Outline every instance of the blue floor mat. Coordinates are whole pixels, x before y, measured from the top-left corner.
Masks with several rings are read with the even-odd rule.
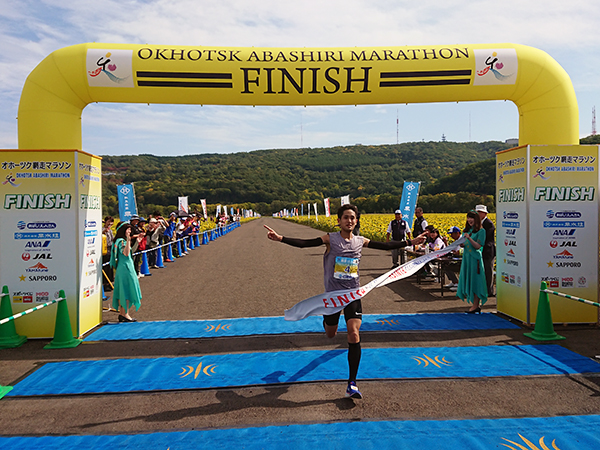
[[[146,450],[155,449],[185,450],[203,448],[262,449],[266,448],[292,450],[311,449],[315,448],[349,450],[358,449],[396,450],[401,449],[437,450],[527,449],[586,450],[600,449],[600,415],[538,418],[429,421],[369,421],[361,422],[258,427],[179,432],[164,432],[133,435],[104,435],[25,437],[0,438],[0,447],[4,450],[30,449],[43,450],[66,450],[87,448],[113,450],[119,448]]]
[[[189,321],[163,321],[108,324],[91,333],[84,341],[158,339],[188,339],[195,338],[306,333],[323,333],[322,317],[315,316],[299,321],[285,321],[283,317],[268,317]],[[400,314],[364,315],[361,331],[431,331],[509,329],[519,329],[518,326],[491,313],[478,315],[462,313],[437,313],[435,314]],[[345,321],[340,320],[340,330],[345,332]]]
[[[213,388],[333,380],[339,380],[347,376],[347,349],[296,351],[209,355],[196,357],[185,357],[76,361],[48,363],[15,385],[7,396],[19,396],[146,391]],[[600,364],[560,346],[549,345],[404,348],[363,348],[359,375],[360,379],[406,379],[525,376],[600,372]]]

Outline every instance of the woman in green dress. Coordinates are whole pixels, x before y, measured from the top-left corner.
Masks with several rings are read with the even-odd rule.
[[[119,322],[135,322],[136,320],[129,315],[129,311],[132,306],[137,310],[140,306],[142,297],[140,288],[131,253],[131,238],[132,226],[127,222],[122,222],[118,227],[115,237],[115,241],[112,248],[110,264],[115,270],[115,278],[112,303],[113,308],[118,310],[120,314],[118,318]],[[144,237],[138,237],[139,240]]]
[[[464,246],[464,250],[457,291],[457,296],[463,300],[472,304],[467,313],[480,313],[482,305],[486,303],[487,299],[487,291],[485,273],[483,265],[482,252],[486,236],[486,232],[481,226],[481,220],[478,214],[471,210],[467,215],[467,222],[463,234],[466,239]]]

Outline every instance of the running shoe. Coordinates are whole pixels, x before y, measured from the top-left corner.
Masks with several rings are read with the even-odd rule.
[[[364,398],[363,397],[356,384],[356,382],[352,381],[350,382],[349,382],[347,387],[345,396],[351,398],[360,399]]]

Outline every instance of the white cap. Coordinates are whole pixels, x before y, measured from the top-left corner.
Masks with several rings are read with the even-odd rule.
[[[400,211],[399,209],[395,211],[395,214],[402,214],[401,209]]]
[[[488,212],[487,207],[484,205],[476,205],[475,210],[477,212],[483,212],[487,214]]]

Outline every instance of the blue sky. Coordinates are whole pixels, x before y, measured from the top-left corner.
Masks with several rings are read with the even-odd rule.
[[[600,78],[597,67],[600,61],[600,2],[592,0],[527,0],[483,1],[325,0],[280,1],[266,0],[144,0],[106,0],[65,2],[61,0],[0,0],[0,148],[17,148],[17,110],[23,83],[35,66],[53,51],[71,45],[88,42],[171,45],[286,47],[332,47],[471,44],[507,42],[531,46],[546,51],[567,71],[573,83],[579,104],[580,136],[591,135],[592,107],[597,106],[600,117]],[[312,107],[266,107],[181,105],[91,104],[83,110],[83,150],[100,155],[150,154],[165,155],[244,152],[261,149],[312,147],[361,144],[386,144],[415,141],[440,141],[443,134],[450,142],[504,140],[518,137],[518,110],[511,101]]]

